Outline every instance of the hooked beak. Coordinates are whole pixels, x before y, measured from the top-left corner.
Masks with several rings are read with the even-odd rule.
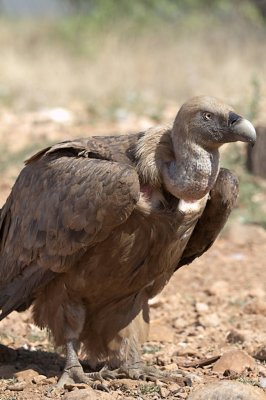
[[[247,142],[254,146],[254,145],[256,141],[256,131],[254,127],[251,122],[234,113],[235,112],[230,112],[229,115],[228,124],[230,128],[230,129],[237,141]]]

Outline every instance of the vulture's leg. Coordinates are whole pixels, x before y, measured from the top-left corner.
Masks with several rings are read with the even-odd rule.
[[[67,342],[66,347],[66,362],[63,374],[62,375],[58,382],[58,387],[64,387],[65,384],[78,383],[83,383],[87,384],[93,388],[98,390],[109,391],[107,387],[104,384],[95,382],[98,380],[102,380],[102,377],[100,375],[88,374],[85,373],[78,359],[77,352],[77,344],[76,340],[72,339]]]
[[[210,248],[221,231],[225,224],[230,214],[236,203],[238,195],[238,181],[235,175],[227,169],[221,168],[214,187],[210,193],[210,198],[207,202],[205,209],[194,230],[184,251],[181,259],[176,269],[177,269],[184,265],[189,264],[196,258],[199,257]]]
[[[93,372],[86,375],[99,380],[127,379],[150,381],[154,382],[158,380],[163,382],[176,381],[180,380],[183,384],[188,384],[186,378],[180,376],[180,370],[175,372],[179,374],[176,376],[174,372],[170,374],[155,367],[146,365],[141,359],[141,344],[145,342],[148,338],[149,318],[149,308],[147,299],[143,301],[141,310],[125,329],[120,330],[114,341],[110,343],[110,347],[114,350],[114,343],[118,343],[120,339],[118,358],[98,372]],[[111,352],[109,357],[111,360]]]

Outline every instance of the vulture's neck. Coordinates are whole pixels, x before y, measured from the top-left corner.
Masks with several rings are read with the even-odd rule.
[[[174,135],[179,138],[173,144],[171,126],[153,128],[146,132],[140,140],[137,146],[136,153],[138,161],[137,168],[142,183],[147,184],[154,188],[159,188],[163,186],[167,191],[177,198],[189,201],[195,201],[205,196],[213,187],[219,171],[219,154],[218,149],[207,150],[195,143],[187,140],[181,135]]]
[[[162,170],[163,183],[166,188],[171,194],[180,199],[187,201],[193,201],[198,200],[205,196],[213,187],[219,171],[219,154],[218,149],[207,150],[195,143],[189,141],[176,144],[174,147],[175,158],[168,162],[164,163]]]

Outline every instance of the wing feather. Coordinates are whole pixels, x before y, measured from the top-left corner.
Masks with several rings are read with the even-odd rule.
[[[13,188],[11,194],[1,212],[0,225],[0,287],[14,279],[33,263],[43,268],[49,269],[55,272],[63,272],[70,268],[87,249],[107,237],[115,227],[124,222],[132,212],[139,197],[139,183],[138,176],[134,169],[128,165],[102,159],[93,159],[78,155],[75,151],[77,146],[67,142],[68,153],[59,149],[52,151],[46,149],[30,160],[22,171]],[[82,150],[80,145],[78,151]]]

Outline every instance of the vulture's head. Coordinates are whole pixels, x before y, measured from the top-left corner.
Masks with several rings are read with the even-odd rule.
[[[162,172],[163,183],[165,187],[171,194],[180,199],[187,201],[194,201],[203,198],[212,188],[215,183],[219,170],[219,147],[225,143],[240,141],[254,144],[256,139],[256,133],[252,124],[247,120],[240,116],[229,106],[215,98],[206,96],[195,97],[186,102],[180,109],[174,122],[171,132],[171,136],[175,159],[165,163],[161,168]]]
[[[178,134],[185,135],[187,139],[196,143],[206,149],[210,149],[220,147],[222,144],[231,142],[240,141],[254,144],[256,139],[256,133],[252,124],[247,120],[237,114],[232,108],[216,98],[207,96],[199,96],[188,100],[180,109],[175,120],[173,130],[173,135]]]

